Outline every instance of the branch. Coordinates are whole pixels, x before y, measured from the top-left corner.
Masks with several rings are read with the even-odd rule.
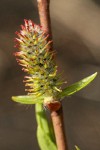
[[[64,126],[63,120],[63,116],[62,105],[58,111],[53,111],[51,112],[51,116],[53,124],[55,134],[57,146],[58,148],[58,150],[68,150],[68,148],[65,135]]]
[[[65,133],[64,129],[63,120],[63,115],[62,106],[60,102],[56,101],[55,102],[48,104],[47,105],[48,108],[51,112],[51,116],[53,124],[56,140],[57,145],[58,149],[59,150],[68,150],[68,147],[67,146],[64,131]],[[49,37],[50,36],[48,40],[52,40],[51,24],[50,15],[49,7],[50,3],[50,0],[37,0],[38,4],[38,8],[39,14],[41,25],[43,29],[44,30],[45,30],[48,35],[49,33]],[[51,51],[53,47],[53,46],[51,43],[50,48]],[[59,109],[56,109],[56,105],[57,107]]]
[[[48,34],[49,34],[48,41],[51,41],[52,39],[51,24],[50,16],[49,5],[50,7],[49,3],[50,5],[50,0],[37,0],[38,4],[38,9],[40,21],[42,27],[44,31]],[[53,45],[52,41],[50,45],[50,51],[52,49]]]
[[[45,29],[47,33],[51,35],[51,24],[50,17],[49,8],[50,0],[37,0],[38,4],[39,13],[41,25],[43,28],[44,31]]]

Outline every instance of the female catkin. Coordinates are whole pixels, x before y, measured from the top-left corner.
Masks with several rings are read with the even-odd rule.
[[[46,40],[48,39],[48,35],[45,34],[45,31],[42,30],[42,27],[35,24],[30,20],[24,20],[25,22],[25,26],[21,25],[21,31],[16,33],[18,37],[17,39],[16,37],[17,44],[16,46],[18,47],[19,51],[14,54],[17,56],[18,56],[18,58],[17,60],[19,64],[23,66],[23,70],[28,74],[25,78],[24,83],[25,81],[25,86],[29,87],[25,90],[28,91],[28,94],[34,95],[36,96],[43,95],[43,94],[49,97],[52,97],[53,100],[61,90],[59,86],[60,85],[59,78],[57,75],[57,67],[53,58],[54,57],[54,53],[53,51],[49,51],[49,46],[51,42],[51,41]]]

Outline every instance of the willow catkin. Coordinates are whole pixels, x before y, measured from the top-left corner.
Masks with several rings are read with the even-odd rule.
[[[49,46],[51,42],[51,41],[46,40],[48,39],[48,35],[46,35],[45,31],[43,31],[41,26],[35,24],[30,20],[24,20],[25,24],[23,25],[21,25],[21,29],[20,32],[16,32],[18,38],[16,38],[17,44],[16,46],[18,47],[19,51],[14,54],[19,58],[17,60],[19,64],[23,66],[22,70],[26,72],[27,72],[27,76],[25,76],[25,81],[24,79],[25,85],[25,86],[29,87],[25,90],[28,91],[28,95],[29,94],[37,96],[45,94],[46,95],[49,97],[56,97],[59,92],[61,92],[59,85],[60,85],[59,78],[57,74],[57,67],[53,58],[54,57],[54,53],[53,51],[49,51]]]

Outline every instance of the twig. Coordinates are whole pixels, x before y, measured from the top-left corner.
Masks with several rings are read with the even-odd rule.
[[[50,0],[37,0],[38,4],[38,8],[39,12],[40,22],[42,27],[45,32],[45,33],[49,34],[48,42],[49,41],[53,40],[52,39],[51,25],[50,14],[49,8],[50,4],[49,6],[50,2]],[[53,45],[52,41],[49,48],[51,49],[49,50],[51,50],[53,46]]]
[[[51,116],[52,120],[55,133],[56,141],[58,149],[59,150],[68,150],[68,147],[66,141],[65,135],[64,132],[65,134],[64,130],[63,117],[62,105],[61,108],[57,111],[53,111],[51,112]]]
[[[60,108],[59,106],[57,111],[56,107],[58,104],[58,107],[60,102],[59,101],[57,105],[57,102],[58,101],[54,102],[50,105],[53,107],[50,108],[52,121],[53,123],[54,130],[56,139],[57,146],[58,150],[68,150],[68,147],[67,146],[64,132],[63,117],[62,105],[60,103]],[[52,40],[51,24],[50,17],[50,13],[49,8],[50,0],[37,0],[38,4],[39,15],[41,24],[42,28],[43,26],[43,31],[44,29],[46,33],[50,35],[49,40]],[[51,50],[53,45],[50,45],[50,50]],[[48,105],[47,107],[49,108]],[[54,109],[51,109],[52,108]]]

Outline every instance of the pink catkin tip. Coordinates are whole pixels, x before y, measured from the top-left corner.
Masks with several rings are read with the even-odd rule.
[[[22,30],[25,30],[25,26],[21,25]]]
[[[17,44],[13,46],[16,48],[19,48],[19,44]]]
[[[18,39],[14,38],[14,42],[18,41],[16,40]]]
[[[35,24],[34,23],[33,21],[32,24],[33,28]]]
[[[22,68],[22,71],[27,72],[28,72],[28,69]],[[25,67],[26,67],[26,66],[25,65]]]
[[[29,21],[26,19],[24,19],[24,21]]]
[[[26,19],[23,20],[25,21],[23,22],[28,23],[28,20]]]
[[[18,35],[20,33],[17,31],[14,33]]]
[[[14,47],[16,48],[17,46],[15,43]]]
[[[28,20],[24,19],[25,27],[28,26]]]
[[[14,41],[16,42],[20,42],[21,40],[17,38],[15,38]]]
[[[20,52],[15,52],[15,56],[20,56]]]
[[[27,76],[24,76],[25,79],[29,79],[31,77]]]
[[[15,56],[18,56],[17,53],[18,52],[12,54]]]

